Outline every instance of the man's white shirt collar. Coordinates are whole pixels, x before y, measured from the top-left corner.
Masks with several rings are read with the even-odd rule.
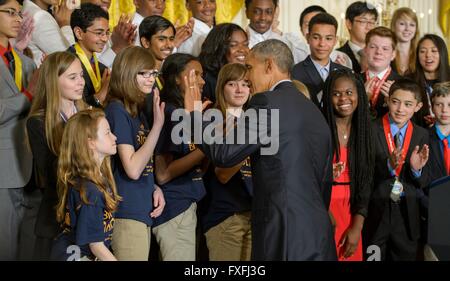
[[[381,72],[377,74],[369,70],[369,78],[371,78],[371,79],[375,76],[376,76],[381,80],[390,68],[389,66],[388,68],[387,68]]]

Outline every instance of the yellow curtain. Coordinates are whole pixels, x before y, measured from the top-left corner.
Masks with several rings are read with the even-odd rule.
[[[450,46],[450,0],[440,0],[439,23],[443,32],[445,38],[447,43],[447,46]],[[449,60],[450,58],[450,53],[449,55]]]
[[[449,35],[450,27],[450,0],[440,0],[440,9],[439,22],[441,27],[444,34],[444,35],[448,36]]]
[[[121,14],[129,14],[127,15],[133,16],[133,15],[135,11],[135,7],[133,1],[134,0],[111,0],[111,5],[109,9],[109,22],[111,30],[115,26],[116,26],[119,20]]]
[[[216,12],[216,22],[218,23],[231,22],[233,19],[242,8],[244,4],[244,0],[217,0],[216,3],[217,7]],[[173,24],[179,21],[180,25],[186,23],[190,16],[190,15],[186,8],[185,4],[186,0],[166,0],[166,8],[163,16],[170,20]],[[121,14],[127,14],[132,16],[135,11],[133,0],[111,0],[111,6],[109,10],[110,22],[110,26],[111,28],[116,25]]]

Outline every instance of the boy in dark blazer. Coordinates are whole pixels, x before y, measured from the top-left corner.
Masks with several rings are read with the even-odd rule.
[[[348,55],[352,62],[353,70],[357,73],[361,73],[361,61],[360,52],[365,46],[365,39],[368,32],[375,27],[378,17],[378,13],[375,7],[367,2],[357,1],[348,6],[345,17],[345,21],[350,37],[350,39],[341,47],[336,49]]]
[[[428,184],[435,180],[450,175],[450,135],[450,82],[446,82],[435,85],[431,98],[432,110],[435,116],[435,125],[429,129],[430,158],[427,164],[427,184]]]
[[[368,215],[364,228],[365,248],[374,245],[379,246],[382,260],[415,260],[418,253],[418,240],[420,232],[419,207],[417,197],[417,190],[420,186],[420,179],[423,173],[422,169],[425,165],[429,157],[428,134],[426,130],[412,123],[409,119],[422,107],[420,87],[410,80],[401,79],[394,83],[390,89],[388,101],[389,112],[373,123],[373,132],[376,155],[374,186],[370,199]]]
[[[336,69],[341,69],[346,67],[333,62],[330,58],[331,53],[337,40],[336,35],[338,24],[336,20],[332,15],[325,13],[319,13],[313,17],[309,23],[309,33],[306,35],[307,41],[310,47],[311,53],[305,60],[297,64],[293,67],[292,74],[293,79],[298,80],[305,84],[309,91],[312,100],[320,109],[322,99],[324,83],[330,72]]]
[[[395,81],[401,78],[390,66],[395,57],[395,51],[397,43],[395,34],[389,29],[385,27],[377,27],[368,32],[366,38],[366,47],[363,49],[367,60],[367,70],[361,74],[364,82],[369,100],[371,111],[374,118],[380,118],[385,115],[388,111],[386,100],[391,86]]]

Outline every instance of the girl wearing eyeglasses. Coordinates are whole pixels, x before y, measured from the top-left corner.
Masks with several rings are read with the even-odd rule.
[[[123,198],[118,207],[112,239],[112,249],[118,260],[132,260],[147,261],[150,249],[151,228],[155,218],[161,214],[165,204],[164,197],[160,188],[154,185],[154,176],[153,153],[164,122],[164,103],[160,103],[159,95],[155,93],[153,97],[153,123],[149,124],[143,113],[144,99],[150,92],[156,79],[150,73],[155,66],[155,61],[151,53],[141,47],[132,46],[122,50],[115,59],[112,70],[110,84],[105,112],[112,131],[117,138],[117,146],[118,154],[114,156],[114,177],[119,195]]]

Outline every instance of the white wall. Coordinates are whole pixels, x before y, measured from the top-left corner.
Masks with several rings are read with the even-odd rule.
[[[345,15],[345,11],[349,4],[357,1],[353,0],[317,0],[313,1],[297,0],[279,0],[280,6],[280,15],[279,19],[280,23],[280,29],[284,32],[291,32],[300,34],[299,27],[299,17],[304,8],[311,5],[319,5],[325,8],[327,11],[338,19],[339,26],[338,35],[345,37],[347,34],[342,17]],[[402,7],[406,6],[411,8],[417,12],[419,19],[419,27],[422,35],[426,33],[433,33],[442,36],[442,32],[438,23],[438,0],[398,0],[398,7]],[[245,27],[248,23],[244,11],[243,10],[233,21]],[[383,7],[386,0],[370,0],[367,2],[371,3],[377,7]]]

